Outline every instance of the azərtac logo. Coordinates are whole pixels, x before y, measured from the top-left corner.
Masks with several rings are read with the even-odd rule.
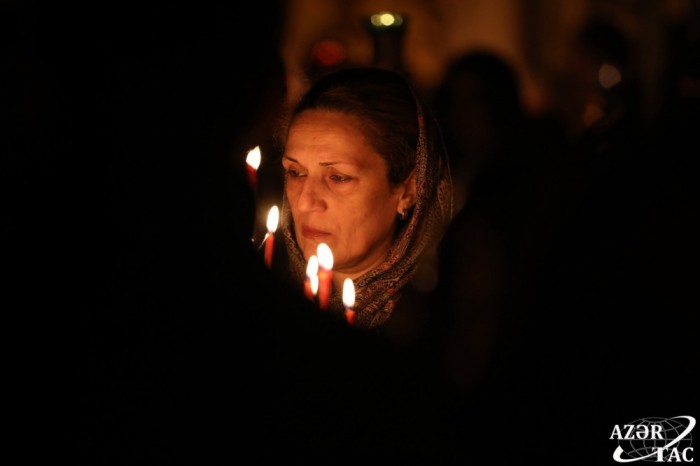
[[[625,463],[637,461],[654,462],[693,462],[692,438],[690,434],[696,423],[695,418],[690,416],[678,416],[671,418],[660,418],[656,417],[640,419],[628,424],[614,426],[610,439],[618,439],[618,446],[613,455],[614,460],[621,463]]]

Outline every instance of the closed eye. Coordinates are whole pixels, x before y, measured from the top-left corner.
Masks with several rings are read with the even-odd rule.
[[[289,169],[287,170],[286,171],[286,175],[289,177],[294,178],[298,178],[306,175],[298,170],[293,169]]]

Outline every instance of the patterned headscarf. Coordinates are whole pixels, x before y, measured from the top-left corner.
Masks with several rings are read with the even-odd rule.
[[[417,109],[417,117],[419,128],[415,169],[417,200],[407,219],[399,224],[400,230],[383,264],[354,280],[356,294],[355,298],[356,325],[363,328],[378,327],[388,319],[401,295],[401,291],[414,275],[427,248],[439,240],[452,216],[452,186],[449,166],[440,131],[436,122],[412,90]],[[280,226],[285,242],[293,275],[301,284],[305,278],[307,264],[294,236],[293,221],[289,204],[285,193],[282,205]],[[328,310],[335,312],[343,312],[342,290],[333,289]]]

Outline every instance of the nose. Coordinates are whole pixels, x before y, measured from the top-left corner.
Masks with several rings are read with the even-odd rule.
[[[321,182],[310,176],[308,176],[301,185],[297,200],[297,207],[300,212],[312,212],[325,210],[326,204],[323,195],[323,187]]]

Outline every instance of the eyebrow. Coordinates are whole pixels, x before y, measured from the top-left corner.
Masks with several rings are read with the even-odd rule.
[[[333,161],[329,162],[323,162],[319,163],[319,165],[324,167],[339,164],[344,164],[355,165],[351,162],[338,162]],[[301,163],[299,161],[287,155],[283,155],[283,159],[285,159],[291,162],[297,163]]]

